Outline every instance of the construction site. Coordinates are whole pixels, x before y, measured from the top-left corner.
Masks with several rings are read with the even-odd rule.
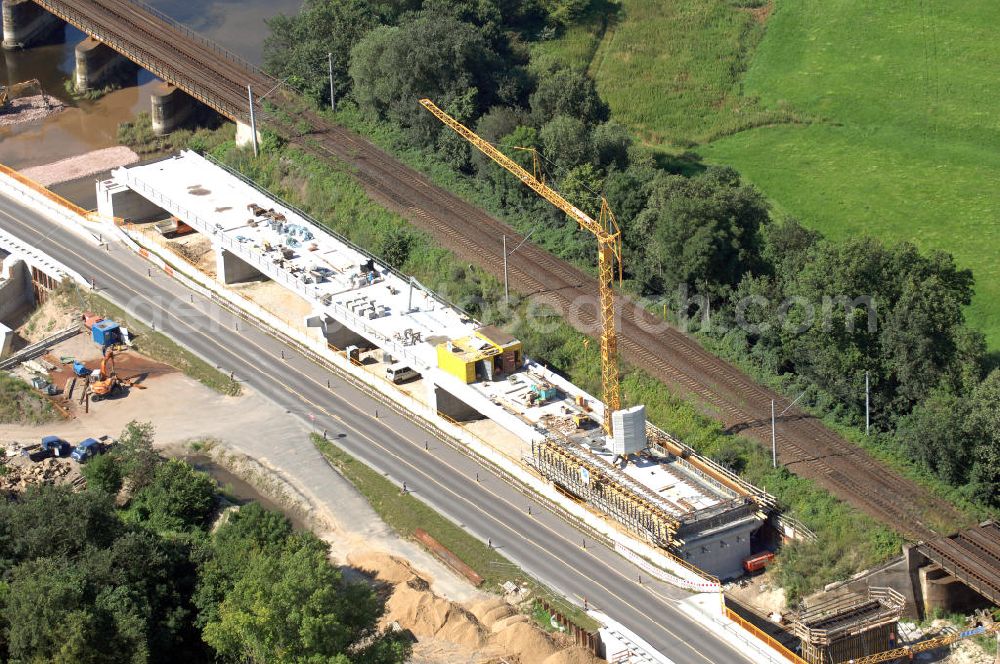
[[[522,468],[546,478],[564,494],[629,535],[719,577],[732,578],[759,571],[772,557],[755,535],[775,509],[772,498],[646,421],[642,405],[614,409],[525,355],[520,341],[496,326],[483,325],[432,292],[225,169],[189,152],[162,160],[117,171],[97,185],[103,211],[153,252],[169,252],[249,305],[288,321],[300,335],[317,341],[390,390],[404,408],[429,407]],[[48,435],[10,447],[6,491],[16,494],[37,483],[80,485],[79,457],[114,444],[106,435],[134,412],[161,413],[164,393],[190,392],[133,349],[133,333],[120,321],[87,313],[78,302],[70,319],[46,317],[35,336],[48,339],[68,322],[76,331],[26,360],[23,348],[13,350],[15,371],[68,416],[88,424],[85,440]],[[924,594],[872,585],[883,577],[866,578],[863,590],[853,587],[812,598],[771,631],[787,649],[816,664],[889,661],[995,632],[995,623],[986,618],[966,630],[923,633],[901,628],[900,617],[941,607],[965,611],[960,589],[947,579],[963,578],[962,586],[991,597],[996,584],[984,566],[996,565],[997,527],[991,523],[948,540],[912,547]],[[37,269],[8,260],[6,284],[15,284],[51,311],[58,282]],[[172,406],[191,413],[195,404]],[[176,419],[163,411],[157,421]]]
[[[305,313],[295,324],[304,332],[400,388],[401,398],[412,398],[470,429],[511,460],[535,470],[600,514],[612,517],[623,529],[717,577],[741,576],[745,559],[753,553],[751,540],[775,506],[770,496],[645,421],[643,406],[608,410],[607,399],[597,399],[524,355],[519,341],[496,327],[484,326],[415,281],[230,172],[193,153],[185,152],[155,163],[112,171],[112,178],[98,183],[98,212],[134,225],[133,229],[170,250],[181,241],[190,246],[192,235],[210,241],[214,258],[214,278],[253,300],[255,289],[241,289],[241,284],[269,282],[282,287],[285,297],[259,301],[274,314]]]

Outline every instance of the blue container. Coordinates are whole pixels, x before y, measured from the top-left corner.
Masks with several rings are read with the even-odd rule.
[[[118,324],[110,320],[101,320],[93,325],[92,330],[92,338],[95,343],[103,347],[107,347],[116,343],[120,340],[120,328]]]

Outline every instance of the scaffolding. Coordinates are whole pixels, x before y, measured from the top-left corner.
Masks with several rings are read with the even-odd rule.
[[[540,472],[570,493],[610,515],[632,531],[663,548],[670,548],[674,543],[674,537],[680,524],[660,503],[660,499],[649,489],[590,452],[582,445],[556,435],[550,435],[541,441],[532,443],[532,458]]]
[[[899,593],[889,588],[869,588],[866,594],[846,594],[817,603],[793,616],[791,632],[800,638],[802,657],[811,664],[831,664],[864,657],[897,646],[899,641],[897,625],[906,601]]]

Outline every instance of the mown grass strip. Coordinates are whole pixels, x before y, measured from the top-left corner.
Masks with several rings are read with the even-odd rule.
[[[421,528],[442,544],[485,579],[484,587],[495,590],[508,580],[531,587],[536,596],[545,598],[568,618],[584,629],[595,631],[600,625],[574,605],[559,597],[493,548],[482,542],[411,494],[403,494],[398,486],[362,462],[318,435],[313,435],[312,440],[315,446],[334,467],[359,490],[383,521],[405,538],[413,539],[414,530]]]

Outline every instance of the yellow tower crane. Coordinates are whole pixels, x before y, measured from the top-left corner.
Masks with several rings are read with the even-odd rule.
[[[613,286],[616,270],[619,282],[622,277],[622,245],[620,229],[614,216],[603,197],[599,217],[596,221],[564,198],[495,147],[439,108],[430,99],[423,99],[419,102],[441,121],[494,161],[517,177],[525,184],[545,199],[564,212],[582,228],[591,232],[598,240],[599,294],[602,327],[600,339],[601,347],[603,400],[605,409],[603,429],[608,436],[612,436],[612,414],[621,408]]]

